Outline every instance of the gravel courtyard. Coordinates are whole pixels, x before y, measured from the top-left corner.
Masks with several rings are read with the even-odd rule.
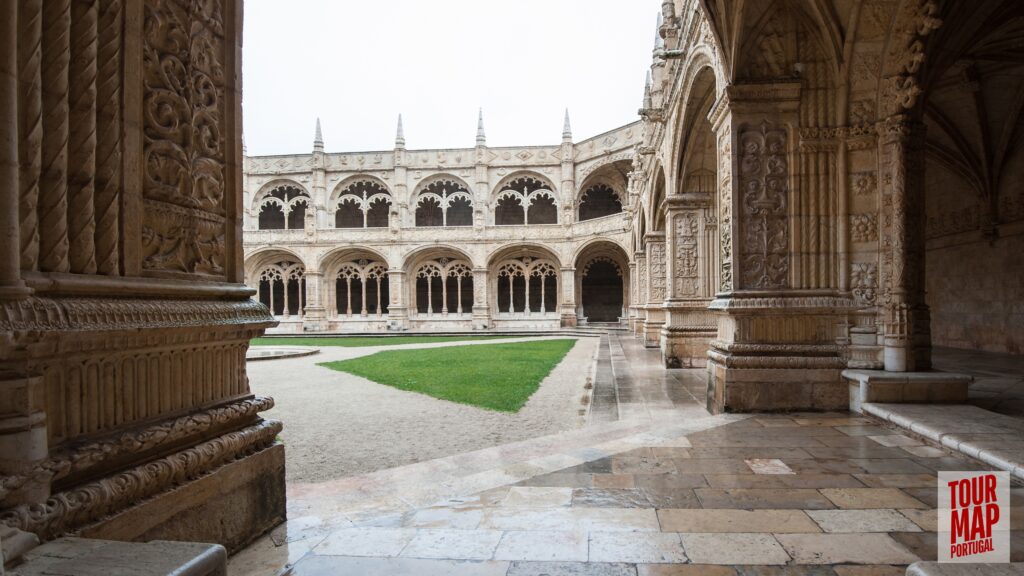
[[[273,397],[277,405],[264,416],[284,421],[285,428],[281,435],[286,447],[287,481],[297,483],[320,482],[579,428],[583,423],[581,397],[595,357],[599,338],[579,336],[575,345],[543,381],[537,391],[517,414],[501,413],[440,400],[416,393],[406,392],[342,372],[316,365],[323,362],[353,358],[385,350],[479,345],[554,338],[546,337],[356,348],[322,347],[319,354],[300,358],[249,362],[247,368],[253,393]]]

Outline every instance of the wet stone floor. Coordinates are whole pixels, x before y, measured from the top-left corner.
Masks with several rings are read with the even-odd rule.
[[[844,413],[710,417],[698,407],[699,397],[663,405],[672,395],[644,394],[660,407],[617,406],[619,413],[645,414],[631,423],[595,423],[592,428],[609,427],[600,438],[581,436],[566,444],[564,454],[550,453],[545,462],[576,462],[569,466],[506,465],[499,480],[485,489],[442,498],[428,505],[364,507],[358,513],[320,510],[315,503],[325,493],[312,491],[294,496],[287,523],[231,560],[230,574],[288,574],[296,576],[367,574],[554,576],[563,575],[757,575],[882,576],[903,574],[910,562],[937,559],[937,471],[986,469],[976,462],[929,445],[868,419]],[[680,386],[689,371],[654,372],[650,353],[623,338],[623,365],[613,367],[614,377],[644,381],[643,386]],[[392,478],[411,494],[396,499],[414,503],[415,486],[429,480],[421,468]],[[1011,527],[1024,524],[1024,487],[1012,489]],[[1024,532],[1012,532],[1013,561],[1024,561]],[[439,480],[458,493],[455,480]],[[346,489],[367,491],[352,483]],[[681,419],[696,423],[687,429]]]

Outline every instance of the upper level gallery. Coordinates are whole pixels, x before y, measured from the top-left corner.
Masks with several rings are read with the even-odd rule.
[[[626,220],[625,209],[629,204],[628,173],[632,170],[633,148],[641,140],[639,121],[574,144],[567,114],[560,145],[488,148],[481,118],[474,148],[454,149],[406,150],[400,118],[395,146],[391,151],[325,153],[319,123],[311,154],[244,157],[245,245],[252,246],[276,243],[354,241],[437,239],[439,228],[445,230],[443,239],[516,239],[532,235],[528,227],[571,227],[571,235],[600,232],[607,228],[621,230]]]

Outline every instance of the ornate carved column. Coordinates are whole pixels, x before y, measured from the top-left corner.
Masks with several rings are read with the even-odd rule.
[[[559,324],[563,327],[573,327],[578,325],[577,306],[577,299],[576,270],[574,267],[562,267],[560,273],[559,284],[560,282],[561,301],[559,308],[561,320]]]
[[[816,250],[815,245],[794,245],[793,228],[802,219],[794,216],[793,201],[803,195],[831,197],[833,181],[823,172],[804,173],[821,168],[818,163],[800,163],[797,149],[800,83],[730,85],[709,114],[719,144],[719,291],[710,307],[718,313],[718,332],[708,351],[708,407],[712,412],[761,410],[846,408],[849,393],[839,374],[844,365],[836,339],[838,327],[854,303],[833,289],[810,289],[793,282],[792,267],[794,255]]]
[[[636,252],[634,256],[636,268],[637,284],[636,298],[634,302],[634,308],[636,311],[636,317],[634,327],[634,332],[637,336],[642,338],[644,329],[644,325],[647,315],[648,289],[649,277],[648,279],[647,259],[646,252],[641,250]]]
[[[705,213],[713,204],[710,192],[684,191],[668,198],[666,216],[666,275],[670,280],[666,286],[667,295],[664,304],[665,322],[660,334],[663,361],[668,368],[706,367],[709,342],[716,334],[716,320],[708,308],[712,295],[708,268],[704,262],[711,258]]]
[[[5,2],[0,19],[6,29],[0,49],[0,130],[18,129],[1,140],[0,181],[7,186],[3,251],[0,255],[0,374],[0,455],[0,523],[49,539],[74,531],[85,537],[172,539],[220,542],[233,551],[281,521],[284,515],[284,453],[276,439],[282,425],[259,417],[274,401],[253,396],[247,384],[245,357],[249,341],[274,323],[243,282],[241,233],[243,216],[240,85],[241,2],[232,0],[185,4],[167,0],[75,2]],[[22,300],[8,298],[23,283]],[[219,485],[217,496],[203,487]],[[16,44],[17,67],[10,67]]]
[[[474,292],[473,307],[473,329],[486,329],[491,326],[490,309],[490,280],[488,272],[486,268],[477,268],[473,270],[473,288]]]
[[[627,304],[627,326],[632,331],[636,331],[637,307],[636,303],[639,297],[637,264],[634,258],[628,265],[629,274],[628,297],[625,301]]]
[[[882,123],[882,144],[883,163],[887,171],[882,189],[882,201],[884,217],[891,222],[891,232],[882,258],[887,268],[884,307],[884,366],[886,371],[905,372],[930,370],[930,342],[929,311],[924,298],[925,250],[924,172],[925,138],[925,127],[902,116],[892,116]]]
[[[400,269],[389,269],[388,273],[390,300],[388,308],[388,330],[402,331],[409,329],[409,291],[406,284],[407,276],[405,271]]]
[[[645,346],[652,347],[658,346],[660,342],[660,332],[664,322],[665,314],[662,306],[667,292],[665,231],[647,232],[645,237],[648,291],[643,326],[643,339]]]
[[[324,284],[324,275],[318,270],[313,271],[307,270],[305,274],[305,287],[306,293],[303,319],[303,332],[317,332],[327,330],[326,319],[326,309],[324,305],[324,299],[326,295]]]

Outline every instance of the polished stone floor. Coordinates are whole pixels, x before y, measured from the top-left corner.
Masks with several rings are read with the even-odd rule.
[[[656,351],[642,349],[631,337],[612,334],[599,357],[596,387],[612,405],[584,429],[320,484],[289,486],[289,522],[232,559],[229,573],[307,576],[335,574],[654,575],[752,575],[881,576],[902,574],[909,563],[936,558],[937,471],[983,469],[979,463],[922,442],[874,420],[845,413],[711,416],[704,411],[700,371],[660,369]],[[1024,488],[1013,490],[1012,525],[1024,523]],[[1013,532],[1014,555],[1024,557],[1024,532]]]
[[[1007,354],[937,347],[933,349],[933,366],[940,370],[970,374],[975,378],[969,388],[969,402],[981,408],[1006,415],[1024,418],[1024,356]]]

